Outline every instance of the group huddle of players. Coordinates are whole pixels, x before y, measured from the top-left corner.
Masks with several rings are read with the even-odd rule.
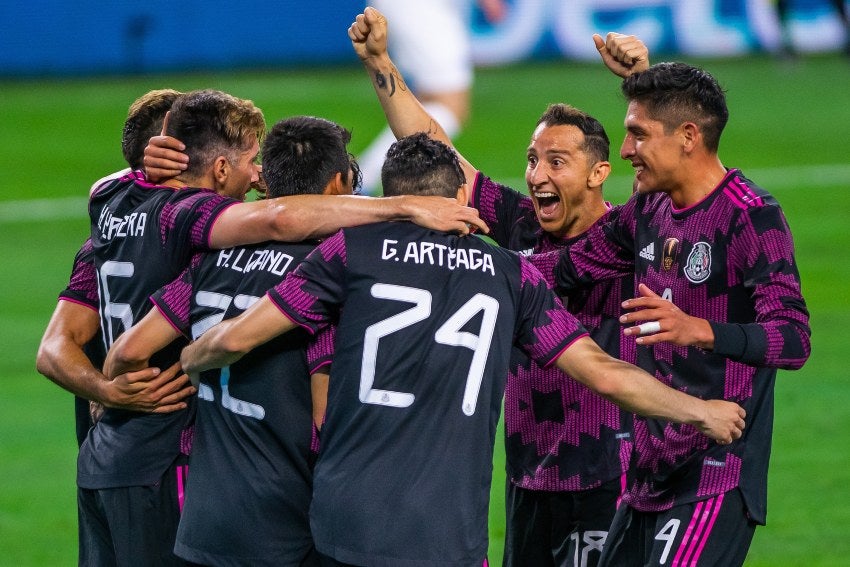
[[[493,446],[504,399],[507,463],[505,565],[737,565],[744,561],[756,525],[764,523],[776,368],[800,368],[809,356],[809,328],[789,228],[775,199],[736,170],[724,167],[716,154],[728,114],[723,90],[706,71],[680,63],[649,64],[647,49],[637,38],[615,34],[593,37],[605,65],[620,78],[628,106],[621,156],[635,168],[634,196],[617,207],[603,200],[602,186],[610,171],[608,135],[597,119],[566,104],[551,104],[534,126],[527,152],[527,195],[493,181],[462,156],[408,88],[387,53],[386,19],[369,7],[354,22],[348,32],[397,139],[380,170],[384,198],[356,197],[360,169],[348,153],[349,131],[325,119],[301,116],[280,120],[266,133],[263,114],[252,102],[217,91],[150,91],[131,106],[121,142],[130,169],[96,182],[90,197],[91,236],[80,251],[38,352],[39,371],[93,405],[85,408],[77,474],[81,565],[486,565]],[[245,202],[250,187],[261,188],[265,198]],[[487,233],[497,246],[470,234]]]

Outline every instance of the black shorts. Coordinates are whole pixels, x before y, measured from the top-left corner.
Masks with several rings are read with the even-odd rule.
[[[151,486],[139,486],[103,489],[78,489],[79,553],[79,565],[95,567],[112,566],[186,566],[186,562],[174,555],[173,551],[182,502],[182,494],[187,468],[184,464],[175,463],[166,472],[159,483]]]
[[[317,554],[319,558],[319,563],[320,567],[363,567],[355,565],[346,563],[340,562],[329,556],[318,553]],[[488,561],[485,557],[482,564],[482,567],[488,567],[489,565]]]
[[[640,512],[628,506],[622,506],[618,511],[611,527],[600,567],[617,567],[655,565],[701,567],[713,566],[724,567],[735,567],[743,564],[753,537],[756,525],[749,517],[739,490],[734,490],[702,501],[676,506],[669,510],[658,512]]]
[[[593,490],[554,492],[527,490],[516,486],[508,479],[506,490],[506,528],[503,566],[508,567],[538,567],[557,566],[594,567],[599,560],[621,493],[621,479],[614,479]]]

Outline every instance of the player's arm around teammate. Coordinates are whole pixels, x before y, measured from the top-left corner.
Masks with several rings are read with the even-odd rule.
[[[184,408],[185,404],[182,400],[195,392],[188,383],[188,378],[177,371],[177,367],[166,369],[152,368],[137,372],[116,375],[108,379],[98,366],[102,360],[92,361],[92,354],[84,349],[88,346],[100,343],[100,324],[91,242],[87,241],[77,254],[69,284],[61,294],[41,341],[36,358],[37,370],[56,384],[78,396],[101,406],[135,411],[164,413]]]
[[[354,195],[295,195],[237,204],[227,208],[215,222],[210,238],[210,247],[216,249],[271,240],[293,242],[326,237],[342,228],[377,222],[406,220],[436,230],[468,234],[473,227],[485,233],[489,230],[476,210],[444,197],[400,196],[380,199]],[[186,148],[180,141],[170,136],[163,135],[152,138],[145,150],[145,170],[150,179],[160,179],[177,175],[185,169],[189,158],[181,152]]]

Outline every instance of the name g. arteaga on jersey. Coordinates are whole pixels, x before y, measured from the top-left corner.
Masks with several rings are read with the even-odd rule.
[[[471,270],[476,270],[496,276],[493,259],[490,254],[477,249],[452,248],[443,244],[425,241],[414,241],[399,244],[399,240],[384,239],[381,254],[381,260],[411,263],[421,265],[428,265],[446,268],[450,270],[460,269]]]

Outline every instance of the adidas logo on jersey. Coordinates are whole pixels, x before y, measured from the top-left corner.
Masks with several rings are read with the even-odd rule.
[[[639,255],[640,257],[650,261],[654,261],[655,257],[654,250],[654,242],[652,242],[639,251]]]

